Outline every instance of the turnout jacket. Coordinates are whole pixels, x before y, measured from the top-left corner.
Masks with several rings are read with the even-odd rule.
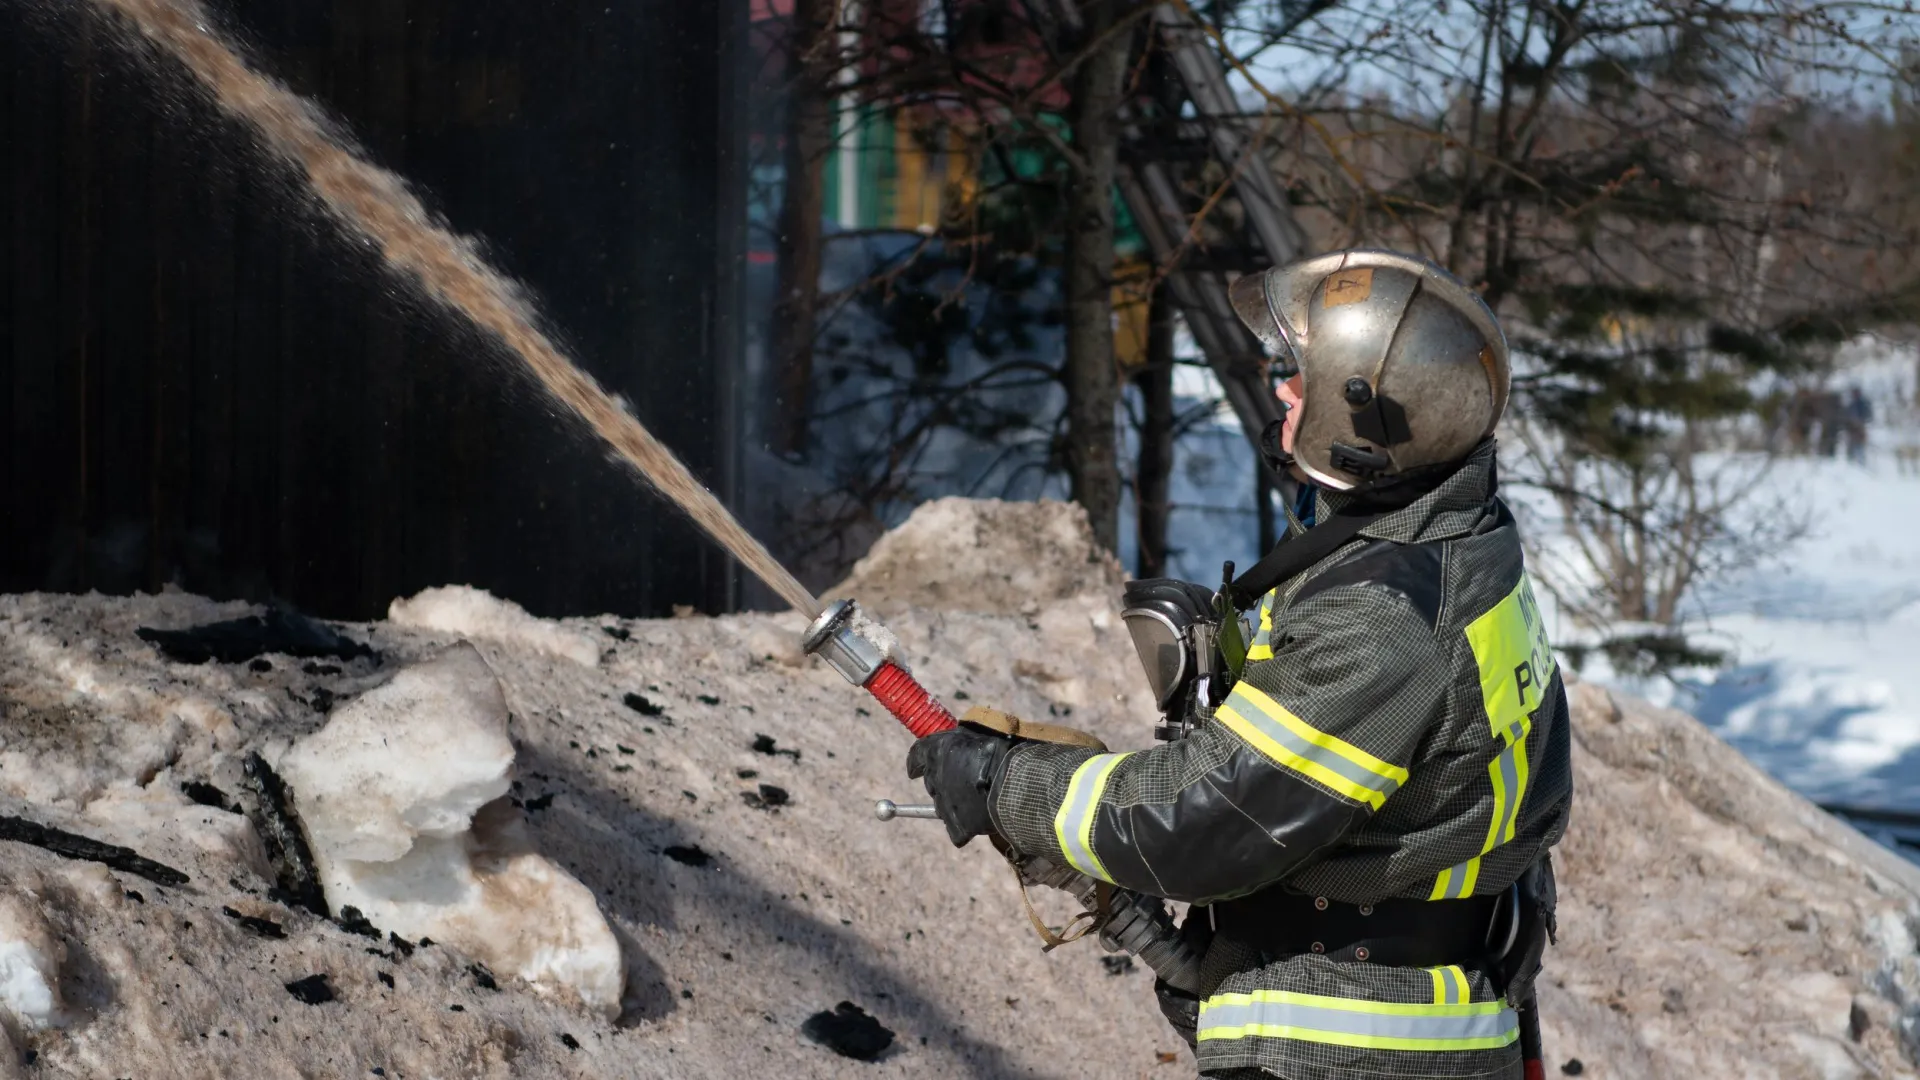
[[[1263,597],[1249,661],[1229,696],[1185,739],[1136,752],[1114,753],[1030,743],[1014,748],[993,791],[991,811],[998,831],[1019,852],[1064,861],[1087,875],[1151,895],[1203,905],[1273,890],[1365,906],[1390,898],[1436,901],[1500,893],[1562,836],[1572,795],[1567,708],[1561,677],[1542,627],[1512,516],[1496,495],[1491,441],[1419,501],[1371,522],[1356,538]],[[1401,969],[1307,953],[1268,955],[1222,935],[1204,956],[1197,1054],[1203,1073],[1256,1067],[1292,1080],[1520,1076],[1517,1017],[1479,965]],[[1321,495],[1322,521],[1341,496]]]

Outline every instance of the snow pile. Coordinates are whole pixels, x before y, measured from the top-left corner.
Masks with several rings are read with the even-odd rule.
[[[487,591],[466,586],[449,586],[424,590],[411,598],[397,598],[390,604],[388,618],[395,625],[475,639],[487,639],[507,645],[517,645],[593,667],[601,658],[599,643],[591,634],[575,632],[549,621],[535,618],[514,602],[494,597]]]
[[[1556,858],[1561,883],[1560,947],[1550,952],[1542,996],[1548,1052],[1555,1060],[1581,1059],[1589,1077],[1911,1077],[1920,1010],[1911,930],[1920,924],[1920,871],[1792,793],[1684,714],[1656,708],[1585,682],[1570,689],[1574,717],[1576,794],[1573,822]]]
[[[623,973],[619,946],[586,887],[533,851],[515,807],[505,801],[514,761],[505,697],[486,662],[471,645],[460,645],[406,669],[337,712],[323,729],[299,741],[281,761],[280,771],[293,790],[328,904],[337,913],[355,907],[376,926],[411,937],[427,936],[467,952],[492,968],[541,984],[566,986],[610,1019],[618,1014]]]
[[[1077,505],[1050,501],[1014,502],[949,497],[922,504],[903,525],[883,536],[831,595],[854,598],[870,610],[889,613],[911,607],[998,614],[1032,612],[1046,604],[1088,592],[1116,595],[1126,576],[1117,561],[1095,543],[1084,510]]]

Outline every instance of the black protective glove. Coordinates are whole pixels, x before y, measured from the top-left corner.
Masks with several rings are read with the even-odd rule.
[[[1174,988],[1162,979],[1156,979],[1154,989],[1159,1006],[1166,1020],[1191,1048],[1197,1049],[1197,1028],[1199,1013],[1200,999],[1193,994]]]
[[[1014,741],[1006,737],[961,727],[917,739],[907,754],[907,772],[910,779],[922,778],[955,847],[963,846],[977,835],[990,835],[993,831],[989,812],[991,792]]]

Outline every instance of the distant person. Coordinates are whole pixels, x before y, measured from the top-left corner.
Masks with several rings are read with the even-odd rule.
[[[1490,310],[1470,288],[1428,261],[1386,251],[1332,253],[1239,278],[1229,291],[1237,314],[1292,374],[1276,391],[1286,415],[1260,437],[1263,457],[1301,482],[1308,497],[1290,517],[1288,538],[1225,591],[1258,630],[1243,657],[1198,656],[1199,690],[1155,686],[1193,725],[1173,741],[1127,754],[1012,740],[965,726],[918,740],[908,757],[910,777],[923,777],[954,844],[994,835],[1012,850],[1142,894],[1192,903],[1182,933],[1203,954],[1198,995],[1158,982],[1161,1011],[1194,1049],[1207,1078],[1308,1080],[1517,1079],[1539,1048],[1531,985],[1553,920],[1549,849],[1563,835],[1572,794],[1567,696],[1523,562],[1518,528],[1497,492],[1494,429],[1509,396],[1508,346]],[[1212,589],[1162,580],[1130,583],[1126,596],[1195,618],[1212,603]]]
[[[1867,427],[1872,418],[1872,406],[1859,387],[1851,388],[1845,407],[1845,435],[1848,461],[1858,464],[1865,463],[1867,439]]]
[[[1845,404],[1841,395],[1831,390],[1822,390],[1813,397],[1819,427],[1818,450],[1819,456],[1831,458],[1838,455],[1845,422]]]
[[[1798,387],[1792,393],[1786,407],[1787,453],[1798,456],[1808,453],[1812,440],[1812,434],[1816,421],[1815,411],[1811,392],[1804,387]]]

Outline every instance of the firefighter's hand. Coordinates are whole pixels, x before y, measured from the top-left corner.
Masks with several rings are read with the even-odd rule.
[[[1161,979],[1156,979],[1154,987],[1158,1003],[1166,1020],[1191,1048],[1197,1048],[1197,1028],[1200,1002],[1197,996],[1173,987]]]
[[[992,785],[997,781],[1013,741],[1003,736],[961,728],[937,733],[917,740],[907,754],[907,770],[909,779],[922,779],[954,846],[961,847],[978,835],[990,835],[993,830],[989,812]]]

